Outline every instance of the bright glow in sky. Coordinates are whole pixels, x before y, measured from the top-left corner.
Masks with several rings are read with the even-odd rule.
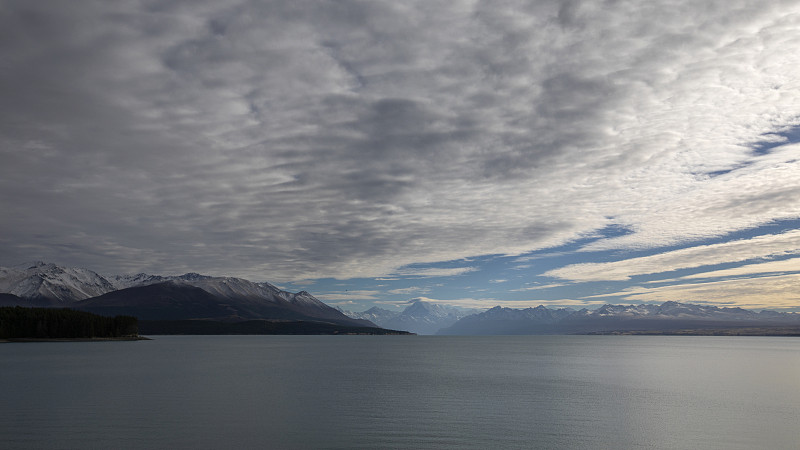
[[[49,1],[5,0],[0,7],[0,211],[0,266],[38,259],[110,273],[181,273],[190,271],[268,281],[293,290],[305,289],[331,304],[359,311],[373,305],[400,305],[414,297],[468,307],[562,305],[680,301],[761,308],[800,309],[800,1],[354,1]]]

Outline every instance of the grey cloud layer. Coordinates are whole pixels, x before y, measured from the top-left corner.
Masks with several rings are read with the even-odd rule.
[[[800,216],[800,172],[794,147],[779,147],[764,156],[753,151],[753,144],[799,124],[800,10],[798,2],[490,2],[229,1],[225,2],[6,2],[0,11],[0,47],[2,51],[0,124],[0,201],[6,218],[0,223],[0,246],[6,264],[35,256],[116,271],[194,270],[280,281],[299,278],[375,276],[391,273],[404,264],[450,260],[482,254],[515,253],[560,244],[613,223],[629,227],[634,234],[597,243],[595,247],[654,246],[717,235],[779,219]]]

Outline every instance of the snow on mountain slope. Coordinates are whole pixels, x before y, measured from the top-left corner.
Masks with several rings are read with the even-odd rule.
[[[24,299],[46,299],[51,305],[68,304],[127,288],[148,286],[168,281],[200,288],[216,297],[240,301],[244,300],[277,304],[324,319],[328,318],[341,319],[345,316],[317,299],[309,293],[304,291],[293,293],[282,290],[267,282],[257,283],[234,277],[215,277],[192,273],[175,276],[152,275],[144,273],[129,275],[111,275],[105,277],[88,269],[64,267],[42,262],[35,262],[11,267],[0,267],[0,292],[12,294]]]
[[[580,333],[609,330],[625,327],[656,329],[670,329],[683,327],[710,326],[717,324],[728,326],[772,326],[776,324],[800,324],[800,314],[769,311],[756,312],[739,308],[723,308],[715,306],[673,302],[666,302],[662,304],[620,305],[606,304],[594,310],[583,309],[576,311],[568,308],[553,310],[540,305],[535,308],[518,309],[495,307],[482,313],[473,315],[460,320],[446,329],[440,330],[440,334],[549,334]]]
[[[383,323],[400,314],[400,311],[392,311],[375,306],[362,312],[341,311],[350,317],[360,319],[368,320],[377,324]]]
[[[223,298],[256,299],[266,300],[274,303],[280,301],[280,297],[276,296],[275,293],[253,282],[242,279],[230,277],[210,277],[192,273],[174,277],[166,277],[168,280],[201,288],[202,289],[212,294]]]
[[[322,302],[306,291],[301,291],[295,294],[291,294],[289,300],[293,305],[300,306],[304,308],[319,309],[323,309],[327,310],[331,307]]]
[[[157,275],[153,275],[142,273],[131,275],[117,275],[109,276],[108,279],[117,290],[122,289],[139,286],[143,286],[162,282],[167,280],[165,277]]]
[[[629,305],[616,305],[606,304],[595,310],[588,313],[587,315],[598,317],[654,318],[668,318],[677,319],[690,318],[697,319],[704,318],[718,320],[726,319],[731,320],[748,320],[758,317],[758,313],[740,308],[722,308],[710,305],[701,305],[669,301],[659,305],[651,304]]]
[[[55,304],[72,302],[100,295],[115,290],[114,286],[104,277],[88,269],[63,267],[38,261],[33,263],[11,267],[0,267],[0,292],[14,294],[21,298],[34,299],[49,299]]]
[[[296,294],[284,291],[267,282],[258,283],[236,277],[217,277],[207,276],[195,273],[188,273],[176,276],[165,276],[141,273],[133,275],[117,275],[110,278],[115,287],[119,289],[149,285],[169,281],[199,287],[212,294],[225,298],[259,298],[274,302],[282,300],[290,302],[297,296],[302,296],[302,292]]]
[[[523,309],[516,309],[497,306],[490,309],[483,313],[472,316],[472,320],[487,320],[504,321],[527,320],[545,323],[551,323],[562,319],[573,314],[589,310],[576,311],[570,308],[550,309],[540,305]]]
[[[461,318],[474,313],[474,311],[469,311],[454,307],[423,301],[419,299],[413,299],[403,312],[395,312],[380,308],[374,307],[360,313],[346,312],[350,317],[369,320],[384,328],[408,331],[419,334],[434,334],[441,328],[450,326]]]

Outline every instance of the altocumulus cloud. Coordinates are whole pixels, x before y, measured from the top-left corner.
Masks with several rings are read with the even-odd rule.
[[[747,239],[734,240],[717,244],[703,245],[665,252],[649,256],[630,258],[617,261],[601,263],[584,263],[571,265],[545,272],[544,275],[574,281],[628,280],[633,276],[649,274],[659,274],[665,272],[731,263],[739,263],[745,261],[790,256],[800,254],[800,230],[792,230],[778,234],[769,234]],[[799,271],[800,267],[795,258],[780,263],[785,265],[794,262]],[[753,269],[753,273],[758,273],[762,270],[752,265],[747,265]]]
[[[780,140],[800,124],[800,4],[795,1],[494,1],[196,1],[7,1],[0,8],[0,93],[0,207],[0,263],[11,264],[34,257],[115,271],[197,271],[274,280],[369,277],[402,273],[404,266],[492,254],[512,255],[562,244],[613,225],[632,230],[626,236],[599,240],[585,250],[673,245],[800,216],[800,166],[797,147]],[[586,278],[575,271],[563,278]]]

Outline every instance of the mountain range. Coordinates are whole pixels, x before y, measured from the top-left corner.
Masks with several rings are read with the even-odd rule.
[[[534,308],[518,309],[506,308],[498,306],[481,313],[468,316],[441,330],[437,334],[447,335],[574,334],[628,332],[673,332],[677,330],[693,330],[790,327],[800,327],[800,314],[779,312],[767,310],[756,312],[736,307],[726,308],[669,301],[662,304],[620,305],[606,304],[595,310],[566,308],[550,309],[541,305]]]
[[[378,307],[374,307],[362,312],[343,311],[348,317],[371,321],[381,327],[396,330],[403,330],[424,335],[436,334],[438,330],[451,326],[460,319],[476,312],[475,310],[467,310],[455,307],[428,302],[418,299],[412,299],[403,311],[392,311]]]
[[[257,283],[235,277],[214,277],[191,273],[178,276],[166,276],[145,274],[104,276],[90,270],[65,267],[50,263],[37,262],[13,267],[0,267],[0,306],[33,306],[66,307],[106,315],[131,315],[143,320],[178,320],[201,319],[230,322],[260,319],[322,322],[355,327],[376,327],[371,321],[350,318],[304,291],[293,293],[282,290],[269,283]]]
[[[385,328],[423,334],[468,335],[515,334],[572,334],[633,332],[673,332],[677,330],[696,330],[788,327],[800,331],[800,314],[765,310],[759,312],[733,307],[728,308],[670,301],[662,304],[620,305],[606,304],[595,310],[563,308],[551,309],[541,305],[534,308],[516,309],[497,306],[480,313],[415,299],[401,312],[375,307],[363,312],[342,311],[327,305],[305,291],[294,293],[282,290],[266,281],[258,283],[235,277],[215,277],[191,273],[175,276],[145,274],[104,276],[87,269],[66,267],[40,262],[11,267],[0,267],[0,306],[26,306],[67,307],[103,315],[132,315],[143,321],[182,321],[199,319],[230,324],[251,321],[296,322],[326,324],[326,334],[330,329],[329,325],[347,327],[348,333],[355,327]],[[292,328],[308,330],[307,325]],[[265,327],[257,324],[248,327]]]

